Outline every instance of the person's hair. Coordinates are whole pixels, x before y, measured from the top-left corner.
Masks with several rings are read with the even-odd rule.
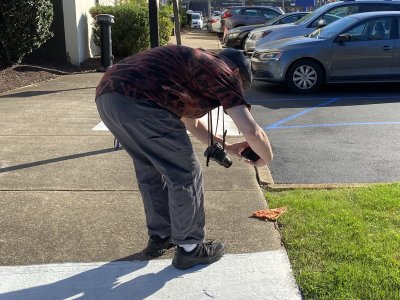
[[[250,65],[247,59],[244,54],[240,51],[236,49],[231,48],[227,48],[222,51],[218,53],[218,56],[223,56],[227,58],[237,66],[239,70],[240,74],[242,78],[244,88],[246,89],[250,87],[252,82],[252,77]]]

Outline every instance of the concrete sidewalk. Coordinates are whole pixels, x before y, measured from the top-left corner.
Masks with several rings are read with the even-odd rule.
[[[146,244],[147,238],[143,209],[130,158],[124,151],[113,151],[113,138],[108,131],[98,130],[100,122],[94,102],[94,91],[101,77],[101,72],[66,76],[0,95],[0,254],[0,299],[210,299],[302,299],[293,278],[286,252],[282,247],[279,234],[272,223],[250,218],[250,212],[267,207],[262,191],[257,183],[254,168],[234,159],[232,167],[227,169],[213,163],[206,167],[203,153],[206,146],[193,139],[193,143],[204,170],[207,239],[225,240],[227,253],[222,260],[208,267],[197,267],[187,271],[179,271],[170,266],[173,251],[156,260],[142,261],[140,252]],[[198,30],[182,34],[182,44],[217,51],[221,49],[218,38],[213,34]],[[242,138],[235,136],[229,136],[228,141]]]

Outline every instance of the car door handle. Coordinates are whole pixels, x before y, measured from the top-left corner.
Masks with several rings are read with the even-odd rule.
[[[382,50],[387,51],[392,50],[392,47],[390,46],[384,46],[383,45]]]

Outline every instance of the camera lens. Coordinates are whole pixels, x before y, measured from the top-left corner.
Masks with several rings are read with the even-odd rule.
[[[230,158],[226,155],[221,162],[221,166],[222,164],[225,168],[229,168],[232,164],[232,162]]]
[[[204,156],[212,160],[225,167],[225,168],[229,168],[232,164],[231,160],[224,149],[223,148],[221,144],[217,143],[215,143],[207,148],[204,154]]]

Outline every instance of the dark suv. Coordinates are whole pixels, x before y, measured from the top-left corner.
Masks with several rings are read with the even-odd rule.
[[[222,12],[221,19],[221,26],[224,30],[247,25],[260,24],[264,23],[269,20],[275,18],[275,17],[284,13],[280,7],[268,6],[237,6],[233,7],[229,7]]]

